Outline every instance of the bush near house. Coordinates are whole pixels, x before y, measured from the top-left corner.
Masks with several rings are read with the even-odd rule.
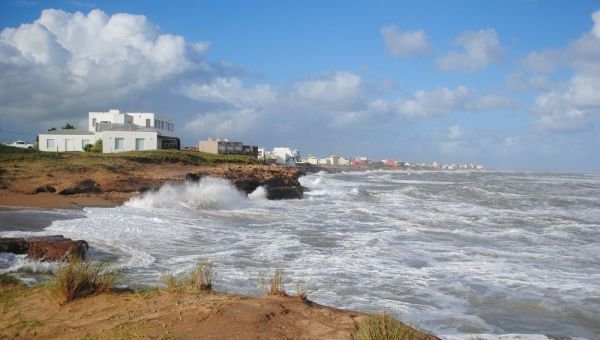
[[[103,149],[103,143],[102,139],[98,139],[91,148],[90,151],[93,152],[98,153],[102,153]]]

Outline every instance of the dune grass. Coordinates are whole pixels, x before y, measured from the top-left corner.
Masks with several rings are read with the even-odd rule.
[[[404,324],[398,320],[384,313],[379,315],[373,315],[369,317],[360,324],[356,334],[355,339],[360,340],[411,340],[419,338],[422,338],[417,336],[418,334],[415,329]]]
[[[174,274],[168,273],[162,277],[162,278],[168,291],[181,291],[187,288],[191,288],[203,292],[208,292],[212,291],[214,278],[214,268],[212,263],[208,261],[198,261],[194,269],[191,274],[184,274],[181,278],[177,278]]]
[[[82,260],[76,257],[71,257],[68,262],[61,264],[55,274],[54,280],[50,286],[54,295],[61,304],[80,298],[91,295],[107,292],[111,290],[117,281],[118,277],[117,273],[113,271],[109,271],[106,264],[101,262],[95,262],[90,259],[86,260]]]
[[[192,287],[198,290],[203,291],[211,291],[213,286],[214,273],[213,269],[213,265],[211,262],[203,261],[198,262],[192,275],[191,282]]]
[[[262,274],[259,278],[259,284],[265,295],[270,296],[288,296],[285,290],[285,275],[283,269],[276,269],[272,276],[267,279],[266,280]]]

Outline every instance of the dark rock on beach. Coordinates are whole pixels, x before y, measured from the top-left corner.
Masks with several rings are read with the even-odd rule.
[[[52,193],[56,192],[56,190],[53,186],[49,185],[44,185],[35,189],[34,194],[46,192],[48,193]]]
[[[300,186],[284,186],[266,187],[267,194],[267,198],[275,200],[276,199],[297,199],[303,197],[303,187],[299,185]]]
[[[83,259],[87,258],[89,245],[85,240],[74,240],[66,238],[61,235],[52,235],[50,236],[45,236],[26,238],[0,238],[0,252],[8,252],[18,254],[27,254],[30,259],[44,261],[63,261],[68,260],[71,256]]]
[[[98,184],[94,181],[90,179],[86,179],[76,184],[71,187],[64,189],[59,192],[60,195],[72,195],[86,193],[99,193],[103,191]]]

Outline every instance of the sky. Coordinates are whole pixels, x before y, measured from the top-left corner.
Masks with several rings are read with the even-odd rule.
[[[475,163],[502,170],[569,171],[600,172],[600,0],[392,1],[72,1],[5,0],[0,2],[0,141],[24,140],[33,142],[37,133],[69,123],[86,128],[87,112],[117,109],[127,112],[153,112],[173,118],[183,145],[194,145],[203,138],[227,138],[267,148],[289,146],[306,155],[327,156],[332,154],[416,162]]]

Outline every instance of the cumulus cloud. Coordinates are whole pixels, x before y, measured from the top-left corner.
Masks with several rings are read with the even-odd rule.
[[[598,77],[577,75],[572,78],[567,86],[563,89],[559,89],[543,93],[536,97],[532,110],[538,116],[541,127],[552,131],[565,132],[571,132],[586,129],[592,126],[591,118],[600,113],[600,99],[597,94],[600,93],[600,80]]]
[[[364,85],[361,77],[350,72],[344,71],[335,71],[313,79],[296,82],[293,86],[291,97],[295,102],[306,105],[319,106],[328,110],[332,110],[339,111],[352,109],[361,102],[364,94]]]
[[[467,72],[473,72],[483,69],[492,63],[500,61],[503,55],[503,49],[498,38],[498,35],[494,29],[487,29],[483,30],[462,32],[455,40],[455,44],[462,47],[463,51],[451,51],[437,59],[437,64],[440,69],[446,71],[456,70]]]
[[[507,88],[513,91],[548,90],[552,88],[552,84],[548,77],[544,75],[533,75],[529,76],[521,72],[510,73],[506,78],[505,82]]]
[[[260,107],[274,102],[276,98],[276,93],[269,85],[261,84],[249,88],[244,86],[241,80],[235,78],[218,77],[207,83],[194,83],[184,86],[181,91],[185,95],[190,98],[200,101],[228,103],[238,108],[256,107]]]
[[[573,132],[587,129],[593,126],[593,119],[600,115],[600,97],[596,94],[600,93],[600,37],[598,33],[600,25],[600,10],[592,14],[593,25],[591,30],[572,42],[564,50],[546,50],[542,52],[534,52],[527,57],[526,61],[534,56],[551,56],[549,64],[553,69],[560,65],[572,68],[575,72],[567,82],[557,84],[539,94],[535,99],[531,111],[537,116],[539,126],[548,131],[563,132]],[[539,72],[548,71],[544,66]],[[542,59],[537,62],[543,63]]]
[[[411,31],[401,31],[394,25],[381,27],[380,32],[384,40],[386,46],[390,54],[397,57],[403,57],[419,55],[428,53],[431,51],[431,47],[427,40],[427,36],[423,30]]]
[[[201,55],[208,47],[207,43],[187,43],[183,37],[164,33],[144,16],[121,13],[109,15],[100,10],[92,10],[87,15],[79,12],[70,13],[59,10],[49,9],[43,11],[38,19],[15,28],[5,28],[0,33],[0,85],[3,89],[0,99],[6,112],[12,116],[35,117],[43,121],[59,118],[69,119],[77,117],[93,108],[102,109],[154,88],[182,75],[210,68],[202,59]]]
[[[416,120],[429,119],[443,116],[458,112],[478,112],[512,108],[518,106],[516,102],[507,97],[497,94],[490,94],[478,95],[475,91],[464,86],[459,86],[453,89],[447,88],[437,88],[430,91],[420,90],[411,95],[400,97],[393,100],[376,99],[364,104],[364,108],[357,107],[356,109],[340,113],[335,118],[335,124],[340,125],[356,124],[365,121],[387,121],[397,118]]]
[[[443,88],[439,88],[429,91],[417,91],[411,96],[403,97],[391,102],[380,102],[374,107],[391,110],[401,117],[407,118],[420,119],[446,115],[455,112],[474,112],[514,107],[516,105],[514,101],[504,96],[493,94],[488,94],[478,97],[474,91],[464,86],[459,86],[455,89]]]
[[[244,135],[248,130],[256,128],[261,117],[261,113],[254,109],[241,109],[236,110],[213,112],[199,114],[184,126],[184,131],[188,132],[196,136],[203,136],[217,138],[222,138],[226,137],[233,138],[238,138]]]

